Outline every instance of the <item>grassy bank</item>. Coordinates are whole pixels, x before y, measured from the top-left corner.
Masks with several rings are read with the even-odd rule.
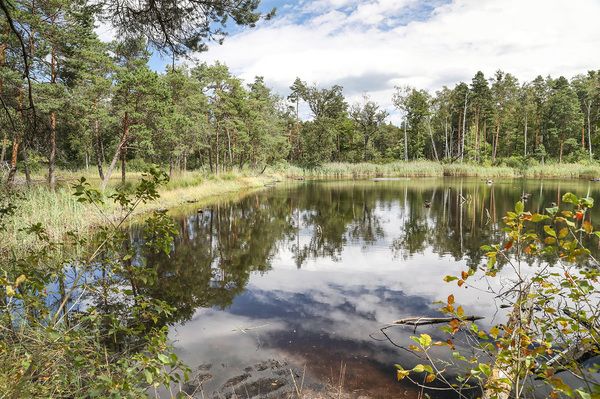
[[[600,165],[596,164],[585,165],[581,164],[549,164],[518,168],[507,166],[484,166],[480,165],[455,163],[451,164],[443,164],[430,161],[412,161],[410,162],[396,162],[384,164],[360,163],[356,164],[342,163],[328,163],[314,169],[306,170],[293,166],[287,166],[279,170],[285,175],[292,178],[300,177],[313,179],[328,178],[360,178],[383,177],[440,177],[444,176],[494,178],[517,178],[521,177],[530,178],[579,178],[588,179],[600,177]]]
[[[60,174],[62,184],[53,193],[44,185],[36,185],[30,188],[21,188],[16,203],[18,207],[16,214],[6,219],[6,232],[0,233],[0,253],[14,249],[34,246],[36,242],[29,234],[25,234],[21,230],[35,223],[40,223],[52,238],[59,239],[68,231],[84,234],[94,227],[107,222],[106,217],[112,220],[119,219],[122,215],[121,210],[109,198],[101,209],[102,213],[93,206],[77,202],[70,184],[83,174],[93,186],[97,187],[101,181],[96,177],[88,173],[64,172]],[[258,188],[280,177],[275,174],[226,173],[218,176],[197,172],[190,172],[177,175],[165,186],[159,190],[160,200],[140,205],[134,213],[139,214],[159,209],[176,207],[183,204],[210,199],[212,197]],[[126,184],[133,187],[142,174],[130,173]],[[106,197],[114,192],[119,180],[115,178],[106,190]]]

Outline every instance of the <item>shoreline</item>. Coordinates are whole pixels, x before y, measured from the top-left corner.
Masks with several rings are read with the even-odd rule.
[[[466,164],[444,164],[427,161],[414,161],[383,164],[363,163],[356,164],[342,163],[330,163],[311,170],[303,169],[289,165],[271,167],[263,174],[249,172],[225,172],[217,175],[194,171],[176,174],[168,184],[159,189],[160,197],[157,201],[140,205],[132,215],[132,219],[159,209],[171,209],[199,203],[207,204],[220,197],[272,186],[279,182],[289,182],[301,180],[355,180],[379,178],[441,178],[445,177],[561,180],[584,179],[590,180],[600,176],[600,165],[560,164],[537,165],[526,169],[518,169],[506,166],[486,166]],[[101,209],[106,216],[101,215],[93,206],[83,205],[77,202],[68,183],[84,174],[93,187],[100,182],[90,171],[63,172],[64,185],[52,193],[44,184],[21,189],[22,198],[17,201],[20,216],[8,218],[6,225],[7,230],[0,235],[0,254],[19,248],[30,248],[35,246],[35,240],[19,230],[40,222],[52,239],[60,240],[68,230],[82,235],[110,220],[117,220],[122,216],[120,210],[109,198]],[[127,185],[133,186],[141,175],[134,172],[128,175]],[[114,191],[116,178],[107,189],[107,195]]]

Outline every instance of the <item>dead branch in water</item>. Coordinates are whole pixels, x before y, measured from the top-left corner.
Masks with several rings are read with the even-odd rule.
[[[410,353],[420,358],[422,358],[412,350],[398,344],[384,331],[390,328],[400,326],[414,326],[414,334],[419,326],[449,323],[455,320],[460,322],[465,321],[475,321],[485,319],[481,316],[467,316],[462,318],[450,317],[409,317],[397,320],[379,329],[385,338],[386,339],[379,339],[373,336],[374,333],[369,334],[369,337],[377,341],[387,341],[393,345]]]
[[[459,319],[455,317],[413,317],[405,318],[392,322],[391,325],[406,325],[415,326],[439,324],[448,323],[454,320],[463,321],[475,321],[485,319],[481,316],[468,316]]]

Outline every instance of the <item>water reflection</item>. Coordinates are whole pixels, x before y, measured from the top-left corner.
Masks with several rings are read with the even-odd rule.
[[[152,256],[146,262],[157,269],[159,284],[147,289],[150,294],[171,303],[177,310],[170,323],[174,325],[172,335],[183,358],[191,365],[210,364],[212,377],[204,386],[207,394],[218,390],[232,377],[247,374],[253,365],[272,359],[286,359],[290,364],[305,365],[313,381],[338,384],[340,364],[345,365],[346,375],[344,387],[347,392],[385,398],[416,397],[412,388],[394,381],[393,364],[400,362],[407,366],[419,360],[385,342],[375,340],[369,335],[386,323],[405,316],[437,314],[433,302],[455,292],[455,288],[442,282],[443,276],[481,265],[484,255],[479,246],[501,239],[500,219],[526,193],[532,193],[526,207],[533,211],[541,211],[559,200],[565,191],[598,197],[599,187],[587,182],[515,181],[498,182],[490,187],[480,180],[422,179],[409,181],[317,182],[279,188],[251,194],[239,200],[218,203],[198,213],[195,208],[178,217],[181,233],[170,256]],[[485,292],[463,289],[456,298],[474,314],[486,316],[486,323],[492,323],[497,311]],[[394,342],[408,345],[412,331],[395,331]],[[422,330],[434,335],[437,330]]]

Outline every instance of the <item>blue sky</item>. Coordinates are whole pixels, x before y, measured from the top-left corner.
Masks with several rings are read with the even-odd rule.
[[[491,77],[498,68],[512,73],[522,82],[533,79],[538,75],[571,76],[600,67],[597,51],[600,46],[600,25],[596,20],[600,12],[600,0],[299,0],[264,0],[260,8],[265,12],[276,6],[279,12],[273,20],[259,23],[254,29],[232,28],[223,45],[211,45],[209,51],[193,56],[197,62],[225,62],[234,74],[249,82],[256,76],[264,76],[267,83],[279,94],[286,97],[290,83],[297,77],[320,86],[343,85],[350,102],[360,102],[365,95],[378,102],[392,114],[391,119],[397,118],[391,101],[395,85],[409,85],[433,91],[470,79],[479,70]],[[161,72],[170,61],[154,56],[151,62],[153,68]]]

